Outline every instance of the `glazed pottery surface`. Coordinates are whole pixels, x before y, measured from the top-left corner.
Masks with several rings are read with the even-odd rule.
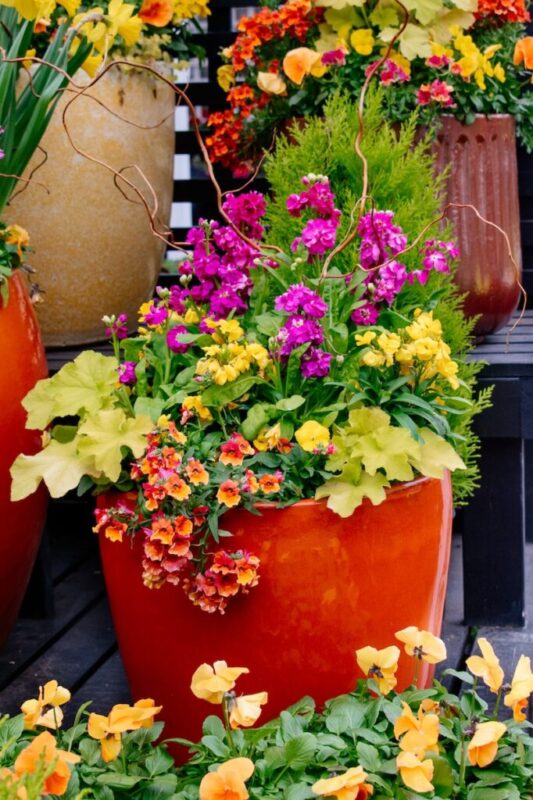
[[[391,489],[385,502],[375,508],[367,501],[345,520],[328,510],[324,502],[306,500],[288,508],[261,507],[261,517],[235,509],[224,516],[224,527],[233,533],[230,547],[248,549],[261,557],[260,582],[248,595],[231,599],[225,615],[207,613],[192,605],[180,587],[166,585],[157,591],[144,587],[141,577],[142,544],[139,538],[116,544],[100,536],[105,578],[119,645],[134,699],[152,697],[164,706],[165,735],[198,739],[204,717],[218,710],[193,696],[189,688],[192,674],[201,663],[224,659],[230,666],[247,666],[251,674],[240,677],[237,689],[240,694],[267,690],[270,698],[261,719],[271,718],[307,693],[320,704],[332,696],[352,690],[361,674],[356,668],[355,650],[369,644],[380,648],[396,643],[393,632],[410,625],[440,633],[450,553],[452,506],[451,484],[447,476],[443,481],[423,479]],[[398,672],[399,686],[406,687],[413,679],[414,660],[403,654]],[[425,686],[432,676],[432,668],[423,663],[420,684]],[[99,506],[113,505],[113,495],[99,497]]]
[[[446,202],[473,205],[483,217],[501,227],[507,234],[516,266],[512,262],[506,240],[499,231],[480,220],[472,210],[467,208],[450,208],[446,214],[454,226],[460,250],[460,258],[456,278],[461,291],[466,292],[465,311],[468,316],[481,315],[474,332],[480,336],[499,330],[507,323],[515,310],[520,296],[521,262],[520,218],[514,117],[507,115],[478,116],[472,125],[463,125],[451,115],[441,117],[441,124],[434,147],[438,170],[449,168]]]
[[[38,380],[47,376],[46,359],[39,329],[33,308],[28,296],[25,279],[19,273],[9,280],[9,298],[7,304],[0,303],[0,538],[0,646],[4,643],[18,613],[28,582],[40,540],[46,511],[47,497],[44,489],[16,504],[10,501],[10,481],[9,469],[19,452],[34,453],[40,448],[40,432],[25,430],[26,414],[21,404],[22,399]]]
[[[37,269],[37,281],[45,291],[45,302],[37,309],[46,345],[56,346],[85,343],[105,338],[102,315],[125,312],[134,327],[139,305],[151,297],[161,266],[166,244],[152,233],[148,215],[137,195],[107,169],[75,152],[63,127],[62,114],[66,103],[75,95],[71,89],[59,103],[37,153],[29,166],[28,173],[47,156],[46,160],[35,173],[34,182],[13,197],[8,210],[9,220],[18,222],[30,232],[33,253],[29,262]],[[142,73],[123,73],[114,68],[86,93],[79,95],[68,108],[66,122],[73,141],[80,150],[120,171],[141,191],[149,207],[154,208],[154,197],[141,176],[140,170],[152,186],[158,204],[157,223],[159,230],[164,230],[170,219],[174,150],[174,93],[170,87]],[[82,82],[85,73],[78,73],[76,83]]]

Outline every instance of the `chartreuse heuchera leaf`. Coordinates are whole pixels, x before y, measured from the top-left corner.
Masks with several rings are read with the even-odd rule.
[[[52,497],[60,497],[77,486],[84,474],[96,476],[94,461],[91,457],[82,458],[78,453],[76,440],[64,444],[52,439],[48,445],[40,452],[33,456],[19,455],[11,468],[12,485],[11,490],[11,499],[15,501],[23,499],[35,491],[43,479]]]
[[[351,410],[347,424],[336,428],[332,441],[336,451],[327,461],[326,468],[331,472],[339,472],[317,490],[316,499],[328,497],[328,507],[343,517],[349,517],[366,497],[376,506],[385,499],[385,487],[389,486],[391,481],[413,480],[416,471],[425,476],[441,478],[445,470],[464,469],[464,463],[449,443],[428,428],[418,429],[418,440],[405,428],[391,425],[391,417],[379,408],[362,408]]]
[[[67,364],[55,375],[50,378],[39,381],[23,400],[23,406],[28,414],[27,427],[33,429],[44,429],[54,418],[74,415],[78,416],[83,412],[95,414],[101,409],[113,407],[117,401],[113,392],[117,382],[117,361],[114,357],[106,356],[93,351],[84,351],[72,362]]]
[[[94,459],[95,468],[108,477],[110,481],[116,482],[120,474],[123,455],[122,448],[127,446],[136,458],[140,457],[146,448],[146,436],[153,426],[152,420],[148,416],[128,417],[122,409],[112,409],[103,411],[80,426],[77,440],[78,446],[78,451],[82,457]]]

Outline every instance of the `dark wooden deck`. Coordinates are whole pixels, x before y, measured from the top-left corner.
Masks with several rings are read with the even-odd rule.
[[[72,520],[72,511],[66,512],[61,504],[53,504],[48,529],[49,551],[47,559],[53,583],[53,614],[40,619],[35,616],[41,609],[30,609],[34,616],[22,615],[0,658],[0,713],[17,713],[22,701],[35,695],[38,686],[53,678],[71,690],[75,701],[70,708],[88,700],[93,700],[95,710],[106,713],[113,703],[131,701],[117,646],[104,588],[95,536],[90,531],[88,508],[76,513],[76,527],[62,525],[66,519]],[[443,633],[449,652],[448,666],[462,668],[466,657],[471,653],[477,635],[487,636],[494,644],[509,679],[519,654],[533,655],[533,588],[530,583],[528,625],[521,629],[497,628],[476,630],[463,625],[461,538],[454,537],[452,560]],[[533,545],[528,545],[529,574],[533,574]]]

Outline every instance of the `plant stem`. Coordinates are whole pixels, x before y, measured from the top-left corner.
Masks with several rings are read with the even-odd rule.
[[[461,756],[460,765],[459,780],[460,788],[464,788],[465,784],[466,760],[466,744],[465,740],[464,733],[462,733],[461,738]]]
[[[222,707],[225,727],[230,748],[233,754],[238,755],[238,751],[233,738],[232,731],[230,723],[228,710],[227,699],[226,695],[224,695],[222,703]]]
[[[502,689],[500,688],[498,692],[493,711],[493,719],[497,721],[500,706],[502,697]]]

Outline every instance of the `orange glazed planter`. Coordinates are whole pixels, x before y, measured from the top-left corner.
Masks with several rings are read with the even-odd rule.
[[[9,499],[11,482],[9,469],[19,452],[34,453],[40,448],[40,432],[25,429],[26,414],[21,404],[22,399],[38,380],[47,376],[47,365],[40,333],[33,308],[28,296],[25,279],[17,273],[9,282],[9,298],[6,305],[0,304],[0,551],[0,646],[4,643],[17,616],[30,575],[40,540],[46,512],[47,496],[43,489],[22,501],[13,504]]]
[[[448,476],[442,481],[425,478],[390,489],[386,500],[376,508],[366,501],[346,520],[327,509],[325,503],[307,499],[282,510],[263,505],[261,517],[235,509],[224,516],[224,527],[233,532],[235,547],[251,550],[261,558],[260,582],[248,595],[232,599],[224,616],[204,612],[190,602],[180,587],[166,585],[157,591],[144,587],[141,577],[141,539],[117,543],[100,536],[104,573],[119,644],[134,699],[151,696],[164,707],[165,735],[199,739],[203,719],[217,709],[191,695],[191,676],[200,663],[226,660],[230,666],[247,666],[251,673],[238,679],[238,693],[268,691],[269,700],[261,719],[266,720],[308,693],[320,704],[332,696],[352,690],[358,677],[354,651],[368,644],[380,648],[396,643],[394,632],[411,624],[438,634],[441,626],[450,553],[452,508],[451,484]],[[413,680],[414,660],[403,654],[398,673],[401,689]],[[423,663],[419,685],[427,684],[432,676],[432,668]],[[115,498],[103,495],[97,500],[100,507],[112,504]]]

